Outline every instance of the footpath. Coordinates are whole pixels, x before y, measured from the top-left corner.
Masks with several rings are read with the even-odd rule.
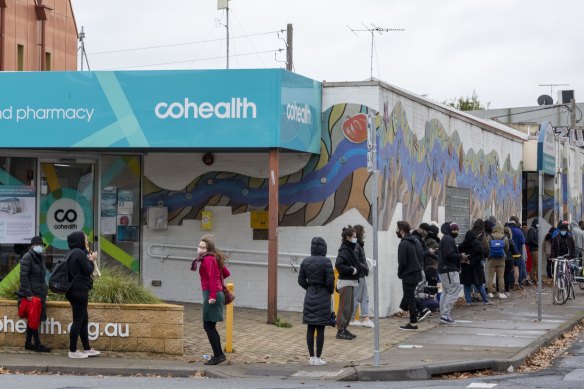
[[[542,322],[537,321],[536,287],[529,287],[512,293],[509,299],[493,299],[494,305],[485,306],[475,302],[473,306],[457,305],[453,311],[454,325],[439,324],[439,314],[435,313],[419,326],[418,331],[401,331],[398,326],[407,323],[407,317],[380,318],[380,354],[381,366],[373,367],[373,329],[361,327],[348,328],[358,337],[353,340],[336,340],[336,329],[326,327],[323,357],[327,366],[309,366],[306,345],[306,327],[301,322],[301,312],[279,312],[279,319],[293,324],[289,329],[266,324],[267,312],[263,310],[235,307],[233,342],[235,352],[227,354],[227,361],[217,366],[205,366],[202,355],[211,353],[201,320],[201,306],[194,304],[185,304],[184,329],[184,356],[167,357],[156,354],[103,352],[100,357],[73,361],[66,357],[66,350],[55,350],[48,355],[26,351],[22,348],[0,348],[0,372],[9,371],[74,374],[127,375],[156,375],[190,377],[232,378],[251,378],[258,377],[371,381],[421,379],[427,379],[440,374],[483,369],[508,370],[512,365],[515,370],[528,357],[572,327],[584,318],[584,293],[576,285],[576,298],[560,306],[552,304],[551,287],[544,287]],[[218,325],[223,345],[225,340],[225,326]]]

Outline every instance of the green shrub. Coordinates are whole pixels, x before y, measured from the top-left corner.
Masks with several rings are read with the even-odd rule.
[[[293,327],[293,324],[285,320],[278,318],[276,318],[276,320],[275,324],[277,327],[284,328],[289,328]]]
[[[157,304],[163,302],[151,292],[140,284],[137,276],[133,274],[129,274],[117,268],[111,267],[103,267],[101,271],[102,276],[94,280],[93,288],[90,292],[89,297],[89,302],[100,303],[123,304]],[[20,287],[20,274],[19,270],[15,268],[13,277],[6,277],[0,284],[0,298],[15,300],[17,297],[15,293]],[[47,301],[66,301],[65,295],[56,294],[49,291]]]

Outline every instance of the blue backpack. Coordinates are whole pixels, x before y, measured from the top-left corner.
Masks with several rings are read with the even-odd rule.
[[[491,239],[490,241],[489,248],[490,246],[489,253],[489,258],[505,258],[505,241],[503,240],[495,239]]]

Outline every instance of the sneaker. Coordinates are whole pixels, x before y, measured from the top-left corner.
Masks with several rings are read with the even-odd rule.
[[[503,293],[499,293],[498,296],[499,299],[507,299],[507,295]]]
[[[87,357],[92,357],[100,355],[100,351],[94,350],[95,349],[91,349],[89,350],[84,350],[83,353],[87,355],[89,356]]]
[[[420,313],[418,316],[418,322],[421,322],[425,320],[431,313],[431,312],[428,308],[424,308]]]
[[[356,335],[355,335],[346,329],[345,328],[345,332],[350,336],[353,338],[355,338],[358,336]]]
[[[454,324],[455,322],[452,318],[441,316],[440,319],[440,323],[445,324]]]
[[[413,331],[418,329],[418,326],[416,324],[408,323],[406,325],[402,326],[400,326],[400,330],[409,331]]]
[[[68,353],[68,357],[74,359],[79,359],[88,358],[88,354],[83,353],[85,352],[77,351],[73,352],[69,351]]]
[[[204,364],[207,365],[216,365],[225,361],[226,360],[226,356],[223,354],[220,356],[211,358],[210,360],[205,362]]]
[[[360,323],[364,327],[370,328],[374,328],[374,324],[372,320],[368,319]]]
[[[482,304],[484,305],[494,305],[494,303],[490,301],[487,301]]]
[[[315,357],[314,364],[314,366],[322,366],[326,365],[326,361],[323,360],[319,357]]]
[[[314,366],[316,357],[310,357],[309,361],[309,365],[312,366]]]
[[[346,333],[347,332],[342,330],[337,332],[336,337],[337,339],[348,340],[352,340],[353,338],[353,337],[349,335],[350,334]]]
[[[358,320],[351,320],[349,324],[349,325],[354,326],[363,326],[363,323]]]
[[[487,298],[494,298],[494,297],[493,293],[491,293],[489,292],[487,296],[489,297]]]

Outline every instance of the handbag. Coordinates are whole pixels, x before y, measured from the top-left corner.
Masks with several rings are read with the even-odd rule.
[[[222,287],[222,291],[225,297],[225,305],[231,304],[234,301],[235,297],[234,293],[232,292],[225,286],[224,281],[222,269],[220,269],[220,275]]]
[[[336,325],[337,320],[336,319],[336,314],[334,310],[334,304],[332,298],[331,300],[331,304],[330,321],[330,325],[333,327],[337,326]]]

